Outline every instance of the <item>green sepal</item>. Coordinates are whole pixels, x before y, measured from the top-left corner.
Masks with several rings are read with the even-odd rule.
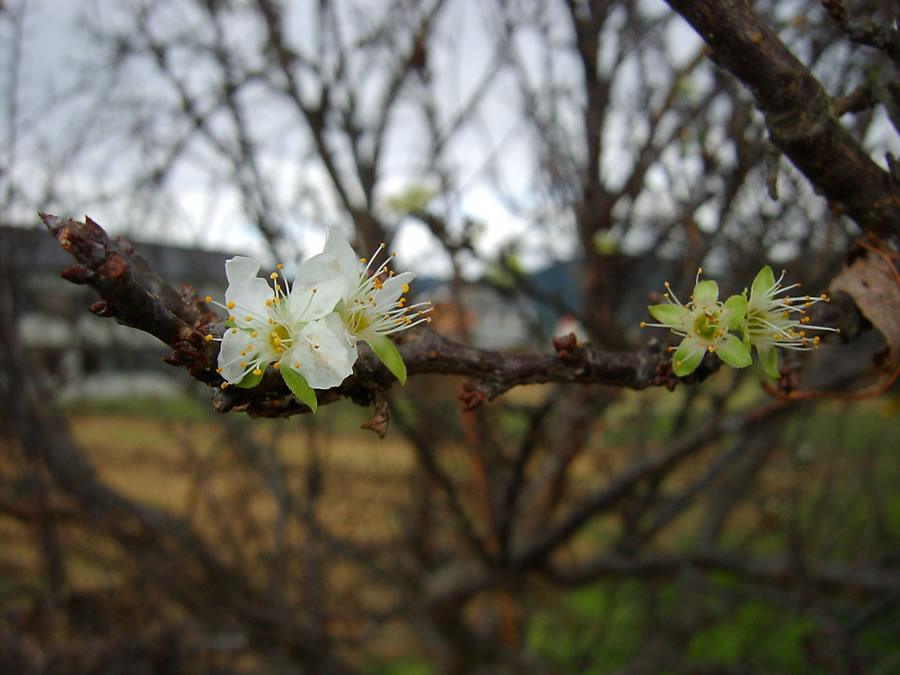
[[[279,369],[286,384],[297,398],[311,409],[313,413],[316,413],[318,404],[315,392],[308,384],[307,380],[299,373],[284,365]]]
[[[252,388],[257,386],[263,378],[264,374],[264,370],[262,370],[258,376],[251,371],[238,383],[235,386],[242,388]]]
[[[367,340],[369,345],[380,360],[390,371],[397,379],[401,384],[405,385],[407,374],[405,364],[395,344],[386,336],[381,335]]]
[[[714,305],[718,300],[718,286],[716,282],[711,280],[707,280],[697,282],[694,287],[692,299],[697,307],[708,307]]]
[[[682,308],[672,304],[649,305],[648,309],[651,315],[658,321],[666,326],[679,329],[682,325],[682,317],[688,312]]]
[[[690,374],[699,366],[702,361],[706,351],[705,347],[692,343],[687,339],[680,344],[673,357],[673,371],[677,376],[682,377]]]
[[[770,345],[761,346],[757,345],[756,347],[762,367],[766,375],[773,379],[777,379],[781,377],[777,366],[777,351],[774,346]]]
[[[742,294],[740,295],[733,295],[725,301],[724,306],[727,314],[728,324],[728,329],[732,331],[739,330],[746,316],[748,304],[746,296]]]
[[[731,367],[738,368],[744,368],[752,364],[752,358],[750,352],[742,340],[731,334],[726,334],[722,339],[716,350],[721,360]]]
[[[775,278],[771,267],[767,265],[761,269],[754,279],[751,288],[751,298],[758,300],[766,296],[767,292],[775,286]]]
[[[226,319],[224,323],[227,328],[233,328],[237,327],[236,323],[230,319]]]

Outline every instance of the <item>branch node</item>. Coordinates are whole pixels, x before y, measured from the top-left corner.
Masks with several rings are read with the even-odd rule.
[[[114,317],[118,315],[118,309],[114,304],[104,300],[96,302],[89,307],[89,311],[94,314],[101,317],[110,318]]]
[[[488,399],[488,395],[484,392],[475,383],[467,382],[462,385],[462,391],[457,398],[463,403],[463,412],[472,412]]]

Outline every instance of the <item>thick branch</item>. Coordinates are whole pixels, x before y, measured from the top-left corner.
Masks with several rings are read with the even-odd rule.
[[[832,109],[831,101],[819,82],[779,39],[774,29],[763,23],[746,0],[668,0],[669,4],[690,23],[713,50],[715,60],[750,88],[765,116],[771,139],[824,195],[841,208],[865,230],[884,238],[900,236],[900,189],[840,124]]]
[[[89,218],[81,222],[41,213],[41,219],[63,248],[74,257],[76,264],[63,271],[62,276],[70,282],[91,286],[102,298],[89,309],[102,317],[113,317],[120,323],[152,335],[174,349],[165,359],[174,365],[187,365],[196,379],[209,383],[218,379],[215,373],[216,347],[205,343],[202,331],[219,319],[199,299],[183,296],[154,274],[147,263],[133,251],[130,244],[123,237],[113,242],[99,225]]]

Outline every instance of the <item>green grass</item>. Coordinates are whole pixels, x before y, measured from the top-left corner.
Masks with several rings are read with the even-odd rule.
[[[772,672],[807,673],[813,675],[822,671],[811,667],[804,650],[803,639],[815,631],[817,625],[811,618],[800,615],[783,615],[783,610],[752,601],[742,603],[736,610],[725,616],[714,625],[695,634],[688,644],[687,655],[692,663],[708,665],[735,665],[739,664]]]
[[[556,601],[538,609],[528,623],[526,638],[529,649],[544,662],[564,672],[574,672],[599,675],[623,666],[633,657],[643,638],[641,610],[638,595],[640,589],[636,583],[600,584],[561,595]]]

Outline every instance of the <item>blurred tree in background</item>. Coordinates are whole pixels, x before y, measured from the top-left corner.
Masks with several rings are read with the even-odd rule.
[[[78,263],[65,278],[93,286],[103,297],[91,310],[154,334],[169,345],[165,357],[221,414],[186,399],[155,414],[102,417],[88,407],[57,406],[52,381],[15,331],[3,331],[0,522],[7,545],[0,557],[0,670],[12,672],[239,672],[888,673],[900,668],[900,431],[893,380],[900,364],[897,170],[900,40],[894,3],[869,1],[475,1],[293,2],[272,0],[136,1],[87,5],[70,100],[80,122],[73,140],[49,146],[41,177],[25,180],[39,150],[17,105],[18,41],[7,41],[6,152],[0,182],[1,211],[76,209],[136,238],[165,235],[206,244],[221,239],[225,221],[268,262],[299,260],[327,224],[352,232],[361,253],[389,241],[416,271],[446,270],[433,325],[398,339],[411,376],[403,389],[366,354],[343,386],[320,394],[320,413],[307,416],[277,377],[252,390],[217,389],[214,344],[194,339],[222,323],[179,279],[155,277],[135,251],[88,225],[47,218]],[[666,332],[637,327],[667,281],[685,298],[701,264],[726,295],[742,291],[764,264],[789,267],[787,280],[833,298],[816,306],[816,321],[842,329],[818,351],[781,355],[782,379],[761,389],[762,371],[723,369],[714,354],[683,384],[671,373]],[[487,352],[474,339],[489,302],[512,307],[532,332],[517,346]],[[12,326],[23,309],[16,276],[30,263],[4,250],[2,316]],[[22,41],[25,2],[0,11],[4,31]],[[555,263],[566,268],[567,285],[547,286],[530,270]],[[564,317],[581,332],[552,342],[554,322]]]

